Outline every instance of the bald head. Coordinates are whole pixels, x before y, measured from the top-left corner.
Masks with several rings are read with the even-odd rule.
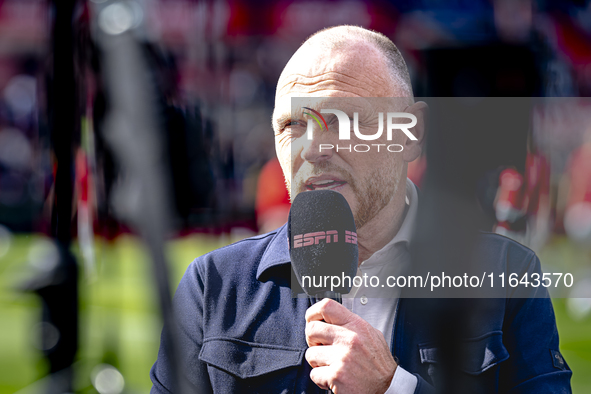
[[[353,48],[357,43],[361,42],[372,45],[378,50],[383,57],[390,72],[394,84],[401,94],[397,95],[399,97],[405,97],[412,96],[412,89],[408,70],[405,62],[400,52],[394,43],[383,34],[357,26],[342,25],[344,26],[330,27],[319,31],[310,36],[303,45],[312,45],[327,48],[342,49]]]
[[[287,95],[295,95],[332,96],[336,95],[370,97],[412,97],[412,89],[408,72],[405,62],[394,43],[382,34],[355,26],[337,26],[322,30],[309,37],[292,57],[284,69],[277,87],[277,99]]]

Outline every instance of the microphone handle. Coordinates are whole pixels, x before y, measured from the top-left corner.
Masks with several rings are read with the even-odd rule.
[[[336,292],[330,291],[324,291],[326,292],[317,293],[315,296],[311,296],[310,298],[313,304],[317,303],[326,298],[329,298],[334,300],[341,304],[342,304],[342,299],[341,294]],[[325,390],[326,394],[333,394],[333,392],[329,389]]]
[[[341,304],[342,304],[342,298],[341,294],[333,291],[325,291],[315,294],[314,296],[310,296],[312,303],[314,304],[326,298],[329,298],[334,300]]]

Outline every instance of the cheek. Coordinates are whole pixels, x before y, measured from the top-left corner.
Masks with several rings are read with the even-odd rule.
[[[303,148],[305,143],[305,139],[300,137],[301,138],[294,138],[293,136],[285,135],[275,137],[275,146],[276,152],[278,157],[283,157],[286,162],[293,162],[293,158],[299,154]]]
[[[404,146],[407,140],[407,138],[405,134],[402,131],[398,130],[393,132],[392,140],[388,142],[391,144],[397,144],[402,145]]]
[[[278,155],[282,152],[284,152],[290,148],[291,141],[289,136],[287,133],[283,133],[283,134],[275,136],[275,143],[276,151]]]
[[[387,152],[386,145],[381,147],[378,154],[374,146],[372,151],[365,153],[355,153],[355,160],[350,162],[355,175],[357,185],[361,190],[366,190],[370,181],[377,177],[382,182],[384,187],[387,187],[388,182],[396,179],[398,175],[403,162],[401,153]],[[382,142],[373,142],[375,143],[385,143],[388,141]]]
[[[291,152],[289,148],[289,145],[281,144],[277,138],[275,146],[277,157],[283,171],[287,176],[291,171]]]
[[[290,162],[294,162],[297,157],[299,157],[303,149],[305,149],[306,145],[309,143],[305,137],[301,137],[299,138],[293,138],[287,150],[290,157]]]

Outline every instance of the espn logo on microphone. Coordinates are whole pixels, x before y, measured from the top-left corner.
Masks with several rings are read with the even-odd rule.
[[[338,231],[336,230],[330,230],[328,231],[320,231],[316,232],[297,235],[294,236],[294,248],[297,248],[314,245],[318,245],[321,241],[325,243],[335,243],[339,242]],[[345,243],[357,244],[357,234],[354,232],[346,230],[344,239]]]

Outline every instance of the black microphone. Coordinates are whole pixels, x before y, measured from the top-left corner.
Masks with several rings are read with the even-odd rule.
[[[356,228],[352,212],[346,200],[340,193],[329,190],[300,192],[292,203],[289,215],[288,226],[288,232],[291,262],[296,277],[300,285],[307,295],[315,302],[329,297],[341,303],[341,294],[346,294],[351,291],[352,283],[357,271],[358,263],[358,250]]]

